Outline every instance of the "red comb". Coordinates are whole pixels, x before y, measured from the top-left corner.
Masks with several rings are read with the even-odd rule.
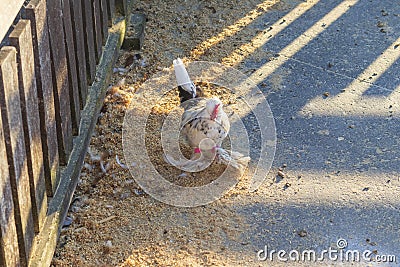
[[[211,120],[215,120],[216,116],[217,118],[218,111],[220,104],[216,104],[212,113],[210,117]]]

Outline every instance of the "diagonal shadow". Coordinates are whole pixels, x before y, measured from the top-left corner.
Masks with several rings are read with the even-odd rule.
[[[325,249],[341,237],[346,238],[353,249],[376,249],[378,253],[396,253],[399,249],[400,230],[398,226],[399,215],[399,153],[400,147],[398,114],[386,106],[387,113],[351,114],[338,107],[343,113],[332,113],[302,112],[303,108],[315,98],[322,98],[321,109],[334,96],[339,94],[355,81],[360,87],[367,85],[368,90],[378,90],[383,87],[390,91],[399,86],[396,72],[398,60],[382,71],[374,84],[356,80],[396,39],[396,32],[381,33],[381,31],[364,33],[376,23],[366,13],[384,17],[382,10],[391,14],[398,14],[398,8],[389,1],[372,2],[364,1],[327,1],[322,0],[296,18],[281,24],[283,17],[299,6],[299,1],[293,1],[288,9],[266,11],[244,27],[210,46],[198,59],[205,60],[218,50],[224,50],[221,60],[262,76],[252,76],[258,83],[267,97],[275,117],[278,141],[274,165],[267,177],[267,181],[254,195],[238,190],[227,197],[208,206],[189,209],[170,207],[145,198],[130,199],[130,215],[128,223],[115,231],[121,236],[131,235],[139,238],[123,247],[124,253],[138,250],[134,257],[141,257],[145,254],[151,255],[149,264],[158,264],[158,257],[170,258],[185,251],[194,262],[213,265],[212,261],[203,258],[203,254],[214,252],[229,266],[241,261],[241,266],[256,266],[263,264],[254,260],[256,251],[268,245],[275,249]],[[268,30],[271,25],[281,25],[281,29],[248,54],[244,51],[239,61],[226,59],[235,51],[237,46],[243,45],[260,31]],[[259,137],[255,132],[250,138],[253,156],[259,158]],[[279,182],[275,182],[275,173],[284,163],[286,176]],[[242,118],[250,133],[253,119],[251,113]],[[158,209],[147,211],[145,203],[157,205]],[[167,234],[174,231],[179,233],[177,240]],[[241,232],[240,236],[231,237],[229,232]],[[297,233],[303,229],[308,233],[302,237]],[[375,107],[365,104],[366,112]],[[198,248],[198,255],[187,247]],[[400,26],[390,24],[395,30]],[[161,251],[156,257],[153,251]],[[200,243],[199,248],[191,241]],[[111,262],[111,257],[104,261]]]

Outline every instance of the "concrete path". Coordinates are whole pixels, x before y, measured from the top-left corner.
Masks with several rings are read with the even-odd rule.
[[[268,189],[264,189],[265,199],[261,194],[256,202],[238,208],[252,226],[251,231],[245,234],[254,249],[283,250],[316,251],[318,257],[322,251],[343,246],[343,252],[357,249],[361,256],[364,251],[372,251],[370,256],[374,261],[368,265],[393,266],[400,264],[400,87],[400,1],[355,1],[320,1],[314,5],[296,5],[290,10],[270,12],[250,25],[256,30],[264,31],[264,42],[253,54],[270,55],[269,59],[249,56],[245,61],[246,68],[254,69],[252,76],[264,91],[275,117],[278,141],[274,167],[287,166],[282,168],[287,175],[282,179],[278,175]],[[342,260],[323,261],[329,265],[349,265],[344,256]],[[275,251],[272,261],[259,262],[264,266],[280,262]],[[376,261],[391,261],[386,255],[396,255],[397,262],[380,264]],[[260,252],[262,257],[266,256],[264,252]],[[287,253],[282,258],[289,258]]]

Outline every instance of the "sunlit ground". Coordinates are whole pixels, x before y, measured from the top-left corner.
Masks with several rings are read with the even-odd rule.
[[[121,134],[114,128],[121,128],[123,115],[127,105],[117,105],[124,99],[129,99],[141,83],[163,68],[171,66],[172,60],[180,55],[185,61],[203,60],[219,62],[239,69],[257,83],[269,102],[276,121],[277,147],[273,168],[265,170],[266,176],[264,184],[255,192],[249,194],[246,181],[242,181],[224,197],[207,206],[192,208],[177,208],[161,203],[142,193],[127,170],[111,168],[94,188],[90,182],[95,170],[83,170],[82,181],[76,194],[86,201],[75,215],[75,221],[65,232],[66,240],[56,253],[54,265],[85,265],[162,266],[276,266],[285,264],[277,260],[261,262],[257,260],[257,252],[266,245],[273,249],[290,251],[312,249],[319,251],[337,246],[336,241],[342,237],[349,243],[345,249],[374,251],[373,257],[398,253],[400,241],[399,158],[400,153],[399,122],[399,106],[400,6],[396,6],[390,1],[291,1],[283,1],[215,2],[199,3],[192,1],[165,3],[161,1],[142,1],[138,4],[149,17],[143,54],[149,67],[140,68],[126,78],[127,85],[115,89],[120,96],[109,94],[91,148],[98,153],[109,148],[121,156]],[[250,143],[256,146],[260,141],[250,132]],[[314,265],[333,265],[338,262],[325,261]],[[118,64],[122,65],[127,54],[122,54]],[[124,76],[115,73],[115,82]],[[249,114],[242,117],[245,122]]]

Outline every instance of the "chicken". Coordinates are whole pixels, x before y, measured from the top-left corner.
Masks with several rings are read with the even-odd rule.
[[[175,161],[168,155],[166,155],[167,161],[176,166],[193,168],[193,171],[209,166],[209,159],[214,160],[215,156],[218,161],[227,165],[232,161],[232,167],[241,168],[241,163],[234,162],[236,159],[243,158],[248,162],[247,157],[243,157],[240,153],[236,152],[235,157],[231,157],[229,153],[220,146],[228,134],[230,129],[230,124],[228,116],[224,111],[222,101],[216,97],[212,98],[201,98],[202,94],[200,88],[197,88],[191,80],[181,60],[179,58],[173,61],[178,87],[181,105],[184,109],[182,116],[180,125],[181,133],[188,145],[193,148],[193,155],[190,161],[184,160],[180,163]]]
[[[227,137],[230,127],[230,123],[227,115],[224,111],[222,102],[217,98],[212,98],[210,99],[201,99],[193,106],[185,110],[182,116],[181,127],[182,133],[189,145],[193,148],[195,153],[201,153],[200,144],[202,145],[202,149],[207,150],[214,149],[221,146],[223,140]]]
[[[200,88],[197,88],[191,80],[181,59],[177,58],[173,62],[176,79],[177,81],[181,105],[185,110],[182,116],[181,127],[183,135],[190,146],[194,148],[195,153],[200,153],[200,143],[204,140],[204,147],[208,150],[220,146],[222,142],[226,137],[229,131],[230,125],[228,117],[223,110],[223,104],[218,98],[204,99],[194,99],[202,96]]]

